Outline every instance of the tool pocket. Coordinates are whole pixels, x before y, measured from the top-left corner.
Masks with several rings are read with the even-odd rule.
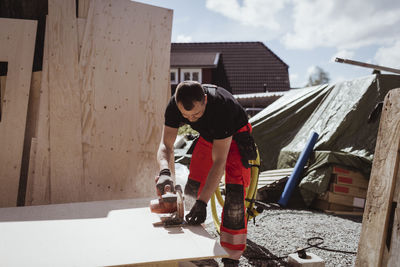
[[[245,132],[240,132],[233,135],[233,138],[237,144],[238,148],[241,158],[242,163],[245,168],[249,168],[252,166],[251,165],[248,160],[255,160],[257,157],[257,152],[254,140],[250,133],[247,131],[243,131]]]

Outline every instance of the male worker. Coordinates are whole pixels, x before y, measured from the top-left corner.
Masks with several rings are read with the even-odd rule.
[[[210,85],[202,85],[198,82],[184,81],[178,85],[174,96],[172,96],[166,108],[165,115],[165,123],[157,156],[160,170],[157,180],[157,192],[162,195],[166,184],[173,187],[169,166],[174,163],[169,160],[173,158],[173,148],[179,127],[184,124],[188,124],[195,130],[199,132],[200,136],[193,151],[189,171],[188,181],[184,191],[186,203],[192,196],[195,200],[190,212],[186,215],[186,219],[189,224],[202,224],[206,218],[206,208],[209,200],[219,184],[221,178],[225,170],[226,193],[222,216],[222,223],[220,229],[221,234],[220,239],[221,244],[229,254],[229,258],[223,258],[224,266],[238,266],[239,259],[245,249],[247,233],[247,221],[245,217],[245,189],[250,183],[250,169],[248,165],[249,158],[253,159],[256,154],[254,142],[250,135],[251,128],[244,110],[229,92],[223,88]]]

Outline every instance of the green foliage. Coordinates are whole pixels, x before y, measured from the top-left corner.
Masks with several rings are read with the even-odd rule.
[[[178,129],[178,135],[188,135],[186,134],[198,135],[199,133],[191,128],[190,125],[186,124],[182,126]]]
[[[306,87],[308,86],[312,86],[324,84],[329,83],[330,79],[329,76],[330,75],[321,68],[317,66],[315,69],[315,71],[310,75],[308,79],[308,84],[307,82]]]

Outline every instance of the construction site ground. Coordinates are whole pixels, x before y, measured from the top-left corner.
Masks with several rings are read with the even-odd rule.
[[[325,262],[325,266],[354,266],[362,222],[362,216],[343,216],[328,214],[314,210],[308,209],[266,209],[256,218],[255,223],[249,220],[248,225],[247,248],[240,260],[240,266],[288,266],[288,254],[293,253],[300,248],[310,247],[307,242],[309,238],[319,237],[313,241],[319,242],[324,241],[319,247],[325,248],[330,250],[325,250],[313,247],[306,250],[307,252],[311,252],[322,258]],[[207,219],[205,223],[206,229],[214,238],[218,239],[219,237],[213,222],[209,202],[208,209]],[[205,260],[193,262],[196,266],[223,266],[220,259],[213,260]],[[177,183],[184,183],[185,176],[187,177],[188,171],[183,165],[177,165]],[[354,253],[341,253],[334,250],[353,252]],[[217,208],[220,212],[221,208],[217,204]]]

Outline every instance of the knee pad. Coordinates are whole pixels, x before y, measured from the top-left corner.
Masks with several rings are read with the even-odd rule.
[[[244,193],[244,189],[243,185],[237,184],[226,184],[226,192],[224,208],[223,222],[223,226],[229,229],[236,230],[245,229],[245,216]]]

